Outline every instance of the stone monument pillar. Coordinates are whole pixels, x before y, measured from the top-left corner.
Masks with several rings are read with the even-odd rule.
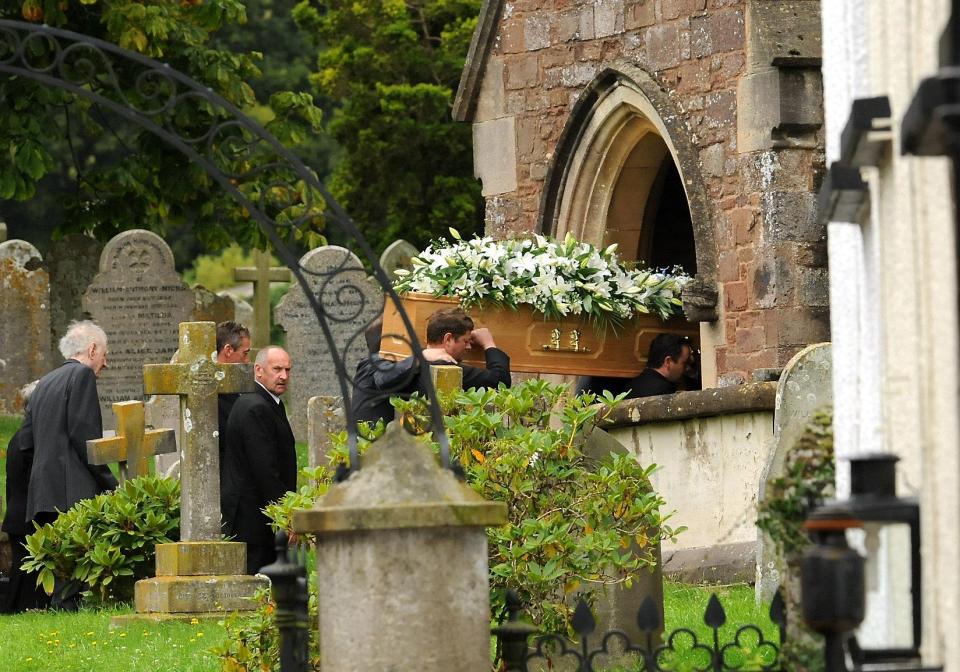
[[[294,512],[293,529],[318,535],[317,552],[322,669],[326,672],[364,672],[393,669],[423,672],[482,672],[490,669],[488,554],[485,526],[501,525],[507,520],[504,503],[487,502],[438,463],[430,448],[393,422],[363,457],[363,467],[332,489],[315,508]]]

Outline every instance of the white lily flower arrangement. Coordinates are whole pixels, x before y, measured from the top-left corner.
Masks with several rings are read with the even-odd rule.
[[[395,289],[401,293],[407,292],[457,298],[465,309],[481,303],[514,308],[526,303],[549,319],[558,321],[568,317],[587,317],[600,328],[611,326],[615,328],[641,314],[655,314],[665,320],[682,314],[681,290],[691,278],[677,269],[671,271],[627,268],[617,260],[616,243],[602,250],[587,243],[578,242],[570,234],[561,242],[539,235],[529,239],[501,240],[485,237],[464,241],[456,230],[450,229],[454,242],[436,241],[412,260],[413,270],[399,270]]]

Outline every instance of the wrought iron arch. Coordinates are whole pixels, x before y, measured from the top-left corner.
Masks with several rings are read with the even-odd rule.
[[[338,343],[331,328],[338,322],[347,322],[362,313],[366,296],[349,280],[331,285],[332,281],[358,275],[359,268],[346,254],[340,265],[325,273],[303,268],[278,231],[303,225],[322,212],[326,225],[335,224],[368,261],[386,301],[392,300],[398,308],[406,333],[390,335],[407,341],[420,365],[381,394],[382,398],[407,387],[418,374],[421,388],[427,390],[434,433],[445,468],[450,466],[449,446],[440,409],[416,332],[376,255],[345,210],[336,201],[317,177],[269,132],[215,92],[172,67],[102,40],[57,28],[0,19],[0,73],[26,78],[85,98],[159,137],[199,166],[254,218],[304,291],[329,348],[336,370],[347,422],[351,470],[360,469],[356,422],[350,402],[356,382],[346,367],[346,355],[351,345],[364,335],[362,328]],[[201,134],[186,134],[177,128],[176,111],[199,105],[209,110],[210,124]],[[299,204],[303,214],[280,222],[273,213]],[[271,187],[258,193],[243,189],[254,179]],[[307,279],[314,275],[320,284],[316,290]],[[252,157],[267,156],[270,160],[251,163]],[[356,296],[363,298],[358,307]]]

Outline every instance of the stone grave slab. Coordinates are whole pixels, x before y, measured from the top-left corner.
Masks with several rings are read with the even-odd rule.
[[[328,466],[328,453],[332,442],[331,435],[346,430],[345,415],[342,398],[338,396],[316,396],[309,399],[307,412],[308,418],[308,461],[310,467]]]
[[[211,321],[217,324],[226,321],[231,321],[235,319],[235,305],[233,299],[228,296],[217,294],[200,285],[193,288],[194,298],[194,306],[191,317],[192,321]]]
[[[59,341],[65,334],[70,322],[87,317],[84,312],[82,301],[83,294],[94,279],[99,269],[99,261],[104,245],[92,237],[80,234],[69,234],[53,242],[47,256],[46,267],[50,277],[51,365],[56,366],[62,359],[58,349]]]
[[[390,244],[384,251],[380,257],[379,262],[385,273],[390,280],[395,280],[395,271],[400,269],[407,270],[412,269],[412,258],[418,255],[420,251],[412,244],[403,239],[399,239]]]
[[[254,319],[254,313],[252,305],[240,298],[236,297],[231,297],[234,303],[235,312],[234,316],[234,320],[250,329]],[[224,293],[220,293],[221,296],[230,296]]]
[[[336,246],[323,246],[306,253],[300,260],[312,293],[318,297],[328,316],[328,325],[333,336],[336,351],[345,364],[348,375],[353,376],[360,360],[368,355],[363,331],[383,310],[383,295],[380,287],[367,280],[367,273],[357,257],[347,249]],[[291,355],[293,367],[287,405],[291,424],[298,441],[307,441],[307,402],[312,396],[338,396],[342,394],[332,355],[319,321],[311,307],[304,289],[297,282],[277,306],[276,320],[286,332],[286,349]]]
[[[768,483],[782,474],[786,453],[799,439],[817,411],[833,404],[832,381],[832,349],[830,343],[821,343],[809,346],[795,355],[785,368],[778,383],[774,416],[774,446],[759,485],[758,501],[764,500]],[[789,601],[792,597],[799,597],[799,586],[794,591],[787,583],[788,576],[785,558],[780,557],[776,552],[771,541],[760,532],[757,554],[757,578],[756,587],[758,598],[769,601],[779,586],[784,585],[784,598]]]
[[[23,409],[18,392],[22,386],[42,376],[50,370],[50,293],[48,273],[41,268],[42,259],[38,250],[28,242],[14,239],[0,243],[0,414],[16,415]]]
[[[176,349],[178,324],[189,320],[195,305],[194,294],[175,270],[172,252],[164,240],[154,233],[143,230],[130,230],[120,234],[107,243],[101,255],[99,271],[83,296],[82,307],[108,334],[109,366],[100,376],[98,388],[105,430],[115,428],[110,406],[115,402],[136,399],[144,400],[143,383],[143,365],[168,362]]]

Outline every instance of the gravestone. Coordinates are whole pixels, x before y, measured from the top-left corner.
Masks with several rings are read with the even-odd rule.
[[[310,251],[301,258],[300,262],[313,295],[317,297],[328,316],[328,325],[333,337],[337,353],[344,362],[347,374],[353,376],[360,360],[368,356],[363,330],[383,312],[383,294],[379,287],[367,280],[366,272],[356,256],[347,249],[336,246],[323,246]],[[292,359],[293,368],[288,394],[288,413],[297,441],[307,440],[307,402],[311,396],[338,396],[342,394],[329,346],[316,316],[302,287],[297,282],[282,299],[276,310],[276,321],[286,331],[286,348]]]
[[[181,491],[181,542],[157,545],[156,577],[138,581],[135,587],[136,618],[159,618],[171,614],[204,614],[221,611],[248,610],[256,607],[250,597],[265,583],[259,578],[244,575],[246,560],[246,544],[220,541],[219,441],[217,396],[221,394],[253,391],[254,385],[251,364],[219,364],[216,360],[216,325],[211,322],[187,322],[179,325],[179,347],[175,363],[145,365],[143,371],[143,388],[147,394],[174,395],[180,397],[182,430]]]
[[[47,272],[41,268],[42,259],[37,249],[25,240],[11,240],[0,243],[0,414],[15,415],[22,409],[19,391],[22,386],[42,376],[49,371],[50,341],[49,281]]]
[[[0,243],[7,241],[7,226],[5,222],[0,221]]]
[[[86,317],[82,305],[82,296],[97,274],[103,245],[92,237],[80,234],[69,234],[53,242],[47,256],[46,267],[50,276],[51,366],[56,366],[63,359],[58,349],[59,341],[65,334],[70,322]]]
[[[413,245],[404,239],[399,239],[390,244],[384,251],[380,257],[379,262],[389,280],[396,280],[395,271],[400,269],[409,270],[413,268],[412,258],[418,255],[420,251]]]
[[[177,450],[173,429],[150,430],[145,427],[144,403],[140,401],[115,402],[113,409],[116,419],[117,432],[116,436],[87,441],[88,463],[95,465],[119,463],[121,480],[149,475],[149,465],[154,455],[173,453]]]
[[[101,255],[99,271],[83,296],[82,307],[106,332],[108,337],[109,365],[100,376],[98,388],[105,429],[114,429],[114,419],[110,411],[113,403],[134,399],[143,400],[143,365],[168,362],[176,349],[178,323],[188,321],[195,305],[194,294],[175,271],[172,252],[163,239],[151,232],[143,230],[131,230],[120,234],[107,243]]]
[[[173,429],[177,450],[173,453],[157,455],[155,459],[155,470],[157,474],[172,478],[179,478],[180,447],[182,447],[181,434],[180,402],[178,397],[167,395],[152,395],[145,404],[145,427],[150,430]],[[170,363],[177,363],[177,354],[171,358]]]
[[[338,396],[316,396],[309,399],[307,408],[308,424],[308,462],[310,467],[328,466],[328,453],[332,442],[331,435],[346,430],[345,416],[342,398]]]
[[[253,307],[246,301],[238,297],[230,296],[234,303],[234,320],[250,329],[253,323],[254,317]],[[228,294],[221,292],[220,296],[229,296]]]
[[[193,288],[194,298],[194,305],[191,317],[194,322],[211,321],[217,324],[222,322],[235,320],[235,307],[233,299],[228,296],[217,294],[200,285]]]
[[[782,475],[786,454],[802,435],[817,411],[833,405],[831,343],[821,343],[809,346],[795,355],[784,369],[778,384],[774,415],[774,449],[768,452],[770,456],[759,485],[758,502],[765,500],[767,483]],[[756,592],[758,600],[769,601],[777,590],[787,579],[786,560],[778,555],[772,543],[763,533],[759,533]],[[789,600],[791,592],[786,586],[785,599]]]
[[[270,305],[270,284],[276,282],[292,282],[292,276],[289,269],[285,267],[272,267],[271,255],[263,250],[255,250],[253,254],[255,267],[239,267],[234,269],[234,278],[238,281],[248,281],[253,283],[254,297],[253,307],[254,317],[251,324],[244,323],[251,329],[251,343],[254,349],[258,350],[270,344],[270,328],[271,324]]]

